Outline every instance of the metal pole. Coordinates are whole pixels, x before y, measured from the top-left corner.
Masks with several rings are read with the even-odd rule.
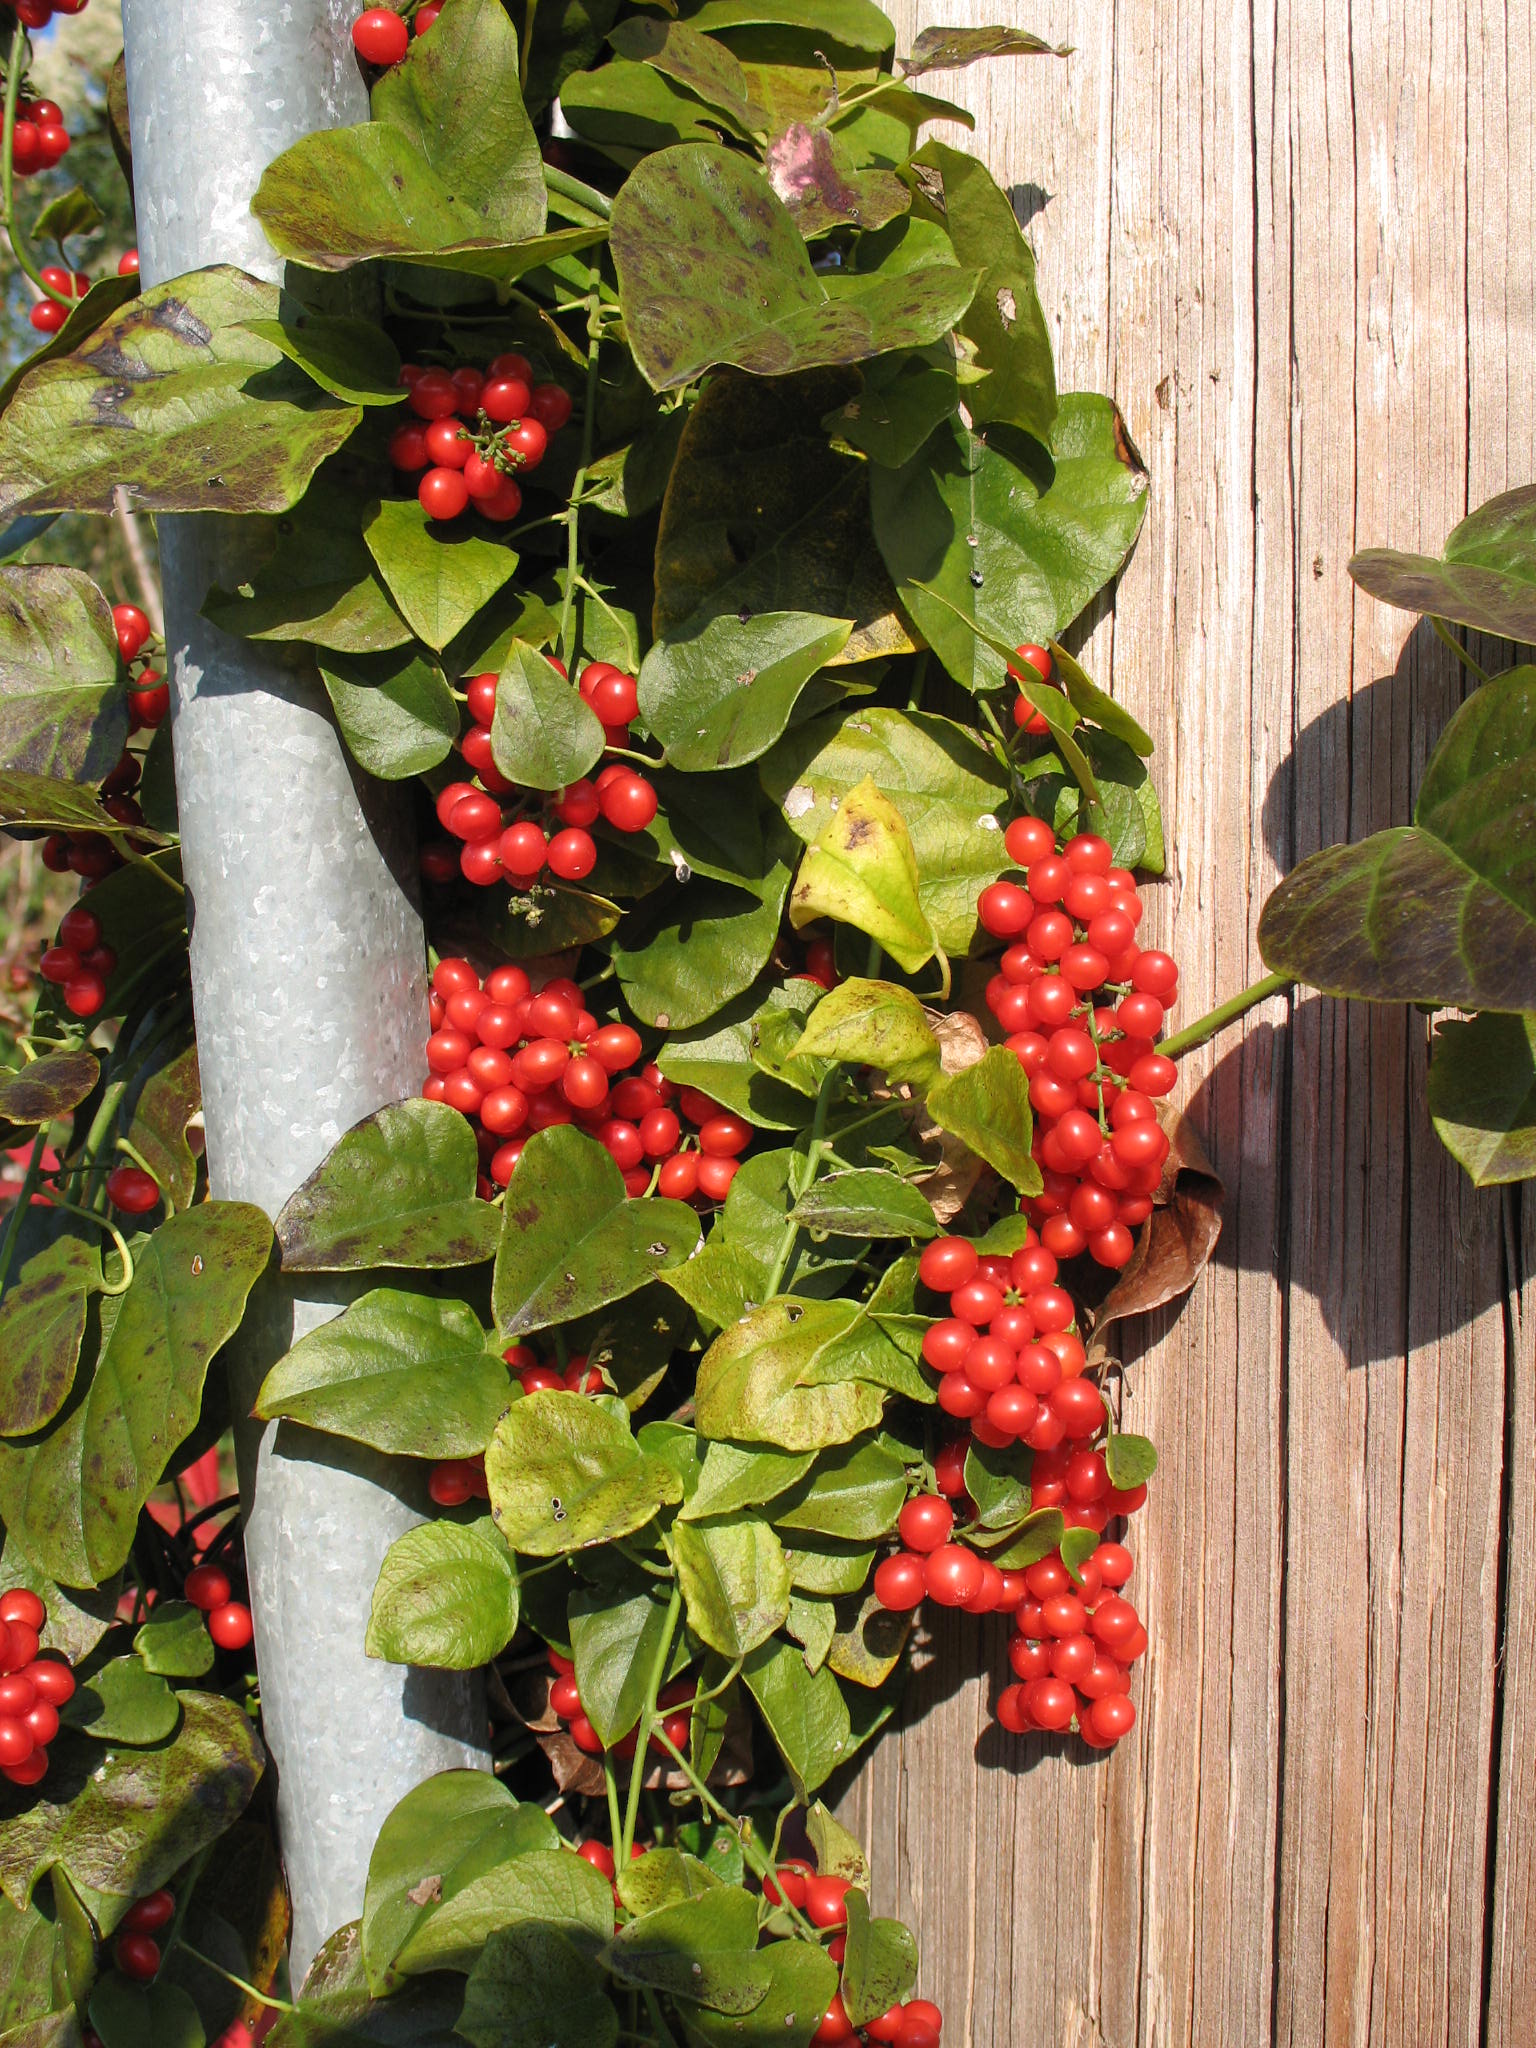
[[[209,1167],[214,1194],[276,1210],[354,1121],[419,1087],[426,1027],[423,932],[416,900],[411,823],[395,792],[353,775],[311,663],[216,631],[198,613],[211,580],[231,589],[243,577],[240,521],[184,515],[158,523],[173,683],[173,734]],[[488,1764],[483,1688],[465,1675],[406,1670],[365,1658],[362,1648],[372,1586],[387,1545],[420,1520],[426,1495],[408,1467],[287,1425],[248,1432],[241,1448],[246,1544],[266,1735],[278,1776],[278,1825],[294,1909],[292,1956],[298,1982],[325,1935],[360,1912],[368,1858],[382,1817],[415,1784],[439,1769]],[[124,0],[123,12],[141,273],[147,285],[219,261],[273,280],[282,272],[248,208],[264,165],[302,133],[366,118],[367,98],[349,39],[355,0]],[[256,1377],[290,1343],[337,1311],[338,1291],[280,1283],[269,1289],[234,1374],[236,1415],[246,1414]]]

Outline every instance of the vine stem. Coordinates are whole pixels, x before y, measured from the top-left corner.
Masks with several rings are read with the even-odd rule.
[[[1205,1043],[1260,1003],[1295,986],[1295,977],[1282,974],[1270,974],[1223,1002],[1189,1025],[1159,1043],[1155,1049],[1162,1056],[1174,1058]]]
[[[11,1213],[6,1222],[4,1237],[0,1242],[0,1293],[4,1289],[19,1239],[22,1221],[30,1206],[31,1198],[41,1176],[41,1164],[48,1140],[48,1128],[45,1124],[38,1131],[21,1186],[15,1197]]]
[[[51,1206],[81,1218],[111,1235],[124,1269],[118,1282],[112,1285],[103,1284],[100,1291],[111,1298],[126,1293],[134,1278],[134,1263],[127,1242],[114,1223],[91,1210],[66,1199],[51,1189],[48,1198]]]
[[[792,1210],[813,1183],[823,1155],[828,1147],[826,1128],[832,1093],[836,1085],[839,1069],[834,1064],[822,1079],[816,1102],[810,1144],[802,1168],[791,1173]],[[765,1292],[765,1300],[770,1300],[777,1294],[789,1265],[800,1226],[792,1217],[786,1220],[778,1251]]]
[[[13,142],[22,71],[21,49],[26,36],[19,18],[14,16],[8,56],[4,106],[3,131],[0,135],[0,208],[7,237],[18,264],[38,291],[44,298],[68,305],[71,301],[45,283],[24,237],[17,228],[14,210]]]
[[[246,1980],[229,1971],[196,1948],[183,1937],[179,1937],[176,1945],[187,1955],[265,2008],[288,2014],[296,2013],[299,2009],[295,2004],[263,1993]]]
[[[590,270],[591,286],[588,296],[588,354],[582,428],[581,462],[571,488],[567,519],[567,561],[558,642],[568,669],[575,672],[576,641],[570,634],[572,611],[578,577],[580,500],[593,457],[601,340],[599,321],[601,294],[596,264]]]
[[[667,1737],[663,1729],[655,1738],[686,1777],[699,1800],[735,1833],[742,1849],[744,1859],[761,1882],[774,1876],[773,1866],[757,1847],[750,1834],[743,1831],[740,1819],[722,1804],[698,1776],[685,1756]],[[782,1908],[789,1915],[806,1939],[819,1942],[819,1932],[785,1897]],[[783,1818],[781,1814],[779,1826],[781,1830]]]
[[[631,1772],[622,1837],[616,1860],[620,1869],[627,1865],[632,1849],[651,1737],[660,1727],[657,1704],[681,1611],[682,1599],[680,1586],[674,1581],[657,1649],[647,1681],[644,1701],[637,1728],[636,1750]]]
[[[1469,652],[1454,636],[1447,621],[1439,616],[1431,616],[1431,625],[1436,634],[1458,660],[1464,666],[1482,683],[1488,680],[1487,672],[1482,668]]]
[[[612,204],[606,195],[568,173],[545,163],[544,178],[547,189],[581,206],[606,221],[611,218]]]

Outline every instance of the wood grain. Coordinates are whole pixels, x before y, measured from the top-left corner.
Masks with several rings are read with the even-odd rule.
[[[1423,1110],[1426,1023],[1405,1010],[1354,1010],[1301,993],[1188,1062],[1191,1107],[1232,1193],[1221,1250],[1188,1304],[1131,1331],[1128,1423],[1157,1439],[1163,1461],[1138,1536],[1137,1593],[1153,1637],[1134,1735],[1107,1761],[1000,1734],[988,1709],[1007,1673],[1002,1629],[944,1616],[905,1711],[842,1802],[875,1859],[877,1903],[921,1928],[924,1990],[944,2006],[948,2048],[1172,2048],[1172,2044],[1529,2044],[1536,2029],[1536,1201],[1470,1189],[1440,1149]],[[974,140],[1029,225],[1063,383],[1113,391],[1153,475],[1149,521],[1113,604],[1090,624],[1083,659],[1153,730],[1172,858],[1149,921],[1183,963],[1182,1015],[1192,1016],[1262,972],[1251,934],[1276,878],[1315,847],[1404,820],[1433,738],[1465,691],[1459,667],[1423,627],[1354,593],[1345,564],[1359,545],[1438,548],[1451,524],[1490,493],[1536,476],[1536,14],[1530,0],[1042,0],[1026,12],[979,0],[891,0],[902,48],[921,27],[1015,19],[1075,49],[1071,59],[987,64],[931,81],[977,115]]]

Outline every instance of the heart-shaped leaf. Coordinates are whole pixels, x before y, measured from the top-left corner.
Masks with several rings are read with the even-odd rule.
[[[361,1944],[369,1985],[377,1995],[395,1989],[404,1980],[390,1965],[423,1920],[469,1884],[513,1858],[537,1850],[550,1851],[560,1846],[557,1831],[539,1806],[521,1804],[493,1775],[478,1770],[443,1771],[412,1790],[395,1806],[381,1828],[370,1859],[361,1926]]]
[[[126,696],[119,678],[119,658],[110,609],[94,583],[79,570],[49,564],[0,567],[0,762],[9,769],[99,783],[119,757],[127,732]]]
[[[376,570],[356,518],[357,488],[348,489],[328,472],[313,483],[300,504],[274,522],[270,551],[235,593],[212,589],[204,605],[204,614],[222,630],[256,640],[299,640],[342,653],[366,655],[406,646],[412,632],[395,609]]]
[[[890,1171],[871,1168],[837,1173],[815,1183],[797,1203],[793,1215],[807,1228],[861,1238],[923,1239],[938,1234],[932,1209],[919,1190]]]
[[[15,1126],[35,1126],[51,1122],[75,1107],[90,1094],[100,1076],[100,1061],[93,1052],[83,1049],[48,1053],[13,1073],[0,1073],[0,1120]]]
[[[850,976],[822,998],[812,1013],[792,1055],[796,1060],[827,1059],[849,1065],[876,1067],[894,1083],[910,1083],[922,1087],[937,1078],[941,1064],[940,1046],[918,998],[895,983]]]
[[[569,1600],[570,1639],[582,1709],[605,1745],[612,1747],[635,1726],[669,1630],[666,1600],[648,1589],[626,1594],[609,1583],[594,1589],[580,1589]]]
[[[922,346],[947,332],[971,301],[979,272],[940,264],[905,275],[874,279],[832,295],[817,274],[791,217],[762,174],[739,152],[695,143],[658,151],[644,160],[625,182],[614,205],[610,237],[628,339],[639,367],[655,390],[679,388],[712,366],[731,365],[761,375],[780,376],[818,366],[850,363],[896,348]]]
[[[162,1676],[150,1672],[136,1655],[113,1659],[81,1684],[61,1712],[60,1720],[103,1741],[144,1748],[162,1742],[176,1728],[180,1711],[177,1696]]]
[[[799,1649],[775,1637],[755,1650],[747,1661],[742,1675],[782,1756],[800,1798],[806,1798],[824,1782],[852,1750],[852,1732],[848,1709],[837,1681],[825,1667],[809,1677]]]
[[[1505,673],[1477,689],[1446,726],[1424,773],[1412,826],[1379,832],[1356,844],[1327,848],[1301,862],[1267,899],[1257,928],[1260,950],[1268,967],[1334,995],[1514,1012],[1536,1008],[1536,666]]]
[[[362,1295],[339,1315],[303,1337],[268,1373],[257,1396],[256,1413],[266,1420],[286,1418],[390,1452],[441,1460],[480,1454],[510,1397],[507,1367],[491,1351],[477,1316],[462,1302],[382,1287]]]
[[[369,550],[390,594],[413,631],[433,650],[440,652],[512,576],[519,558],[506,544],[461,527],[433,521],[415,498],[383,501],[364,519],[363,532]]]
[[[58,1415],[73,1385],[85,1329],[88,1298],[103,1285],[99,1248],[86,1234],[90,1227],[39,1205],[23,1219],[12,1278],[0,1302],[0,1435],[22,1437],[43,1429]]]
[[[721,1886],[631,1920],[617,1933],[606,1958],[617,1982],[646,1987],[724,2013],[749,2013],[764,1997],[771,1977],[765,1960],[757,1954],[757,1905],[751,1894],[739,1887]]]
[[[934,956],[936,938],[920,904],[918,865],[901,810],[867,777],[850,790],[802,862],[790,901],[790,921],[796,930],[822,916],[855,926],[883,947],[907,973],[914,972]]]
[[[517,1628],[520,1595],[514,1559],[489,1517],[467,1525],[439,1519],[421,1525],[395,1540],[386,1554],[373,1593],[364,1650],[370,1656],[404,1664],[456,1670],[478,1669],[503,1651]]]
[[[213,1356],[239,1325],[250,1290],[268,1262],[272,1241],[271,1225],[259,1209],[247,1204],[211,1201],[166,1220],[138,1249],[134,1276],[94,1366],[51,1433],[26,1444],[0,1443],[0,1514],[38,1565],[63,1584],[95,1585],[123,1564],[131,1548],[138,1512],[199,1417],[205,1378]]]
[[[510,1546],[525,1554],[548,1557],[625,1536],[649,1521],[663,1504],[680,1500],[683,1486],[675,1471],[660,1457],[643,1453],[625,1423],[586,1396],[550,1390],[515,1403],[500,1422],[485,1457],[494,1519]]]
[[[871,1918],[866,1892],[856,1888],[847,1895],[847,1930],[842,1985],[845,2009],[854,2025],[860,2028],[906,1998],[917,1981],[918,1953],[915,1938],[901,1922],[887,1918]]]
[[[596,1964],[572,1938],[557,1927],[530,1920],[493,1930],[472,1966],[455,2032],[478,2048],[614,2048],[620,2036],[619,2017]]]
[[[1536,645],[1536,486],[1527,484],[1487,501],[1451,531],[1441,559],[1386,549],[1369,549],[1356,554],[1349,563],[1349,575],[1368,593],[1397,608],[1436,616],[1518,642]]]
[[[807,1531],[848,1541],[868,1540],[886,1535],[894,1527],[906,1493],[903,1461],[878,1441],[867,1441],[821,1453],[809,1477],[772,1503],[770,1518],[779,1529]]]
[[[769,1972],[769,1987],[757,2005],[746,2014],[722,2014],[703,2007],[689,2008],[689,2029],[709,2048],[808,2048],[838,1988],[838,1968],[822,1949],[800,1940],[773,1940],[759,1953]]]
[[[347,660],[334,656],[320,662],[321,673],[347,747],[361,768],[383,780],[403,780],[425,773],[446,758],[459,734],[459,706],[439,666],[407,647],[404,651]]]
[[[340,1271],[377,1266],[428,1268],[470,1265],[493,1256],[501,1227],[497,1212],[474,1196],[478,1162],[473,1131],[462,1115],[446,1104],[413,1099],[377,1111],[354,1126],[285,1205],[275,1224],[286,1270]]]
[[[1027,1078],[1014,1052],[995,1045],[975,1064],[957,1073],[942,1075],[928,1090],[927,1107],[935,1123],[962,1141],[976,1155],[988,1162],[1024,1195],[1038,1194],[1044,1182],[1031,1150],[1033,1128]]]
[[[604,744],[603,728],[595,713],[545,655],[522,643],[515,643],[502,669],[498,683],[491,734],[493,758],[503,774],[525,788],[554,791],[586,775],[600,757]]]
[[[698,773],[754,761],[778,740],[806,683],[847,644],[852,622],[788,612],[759,614],[744,625],[732,615],[711,619],[695,638],[657,641],[645,658],[639,676],[640,708],[652,733],[661,741],[674,768]]]
[[[1536,1013],[1518,1015],[1487,1013],[1466,1021],[1445,1020],[1436,1030],[1427,1083],[1428,1106],[1441,1140],[1479,1187],[1503,1184],[1536,1176]]]
[[[498,1330],[509,1340],[628,1297],[658,1272],[686,1258],[700,1240],[697,1215],[684,1203],[653,1198],[631,1202],[624,1189],[622,1174],[605,1148],[571,1126],[557,1126],[528,1140],[504,1202],[502,1240],[497,1254],[492,1299]]]
[[[812,1384],[809,1374],[820,1352],[849,1329],[858,1316],[852,1303],[779,1298],[764,1304],[721,1333],[700,1361],[695,1397],[697,1426],[702,1435],[749,1443],[767,1443],[789,1451],[813,1450],[849,1440],[878,1423],[883,1405],[878,1388],[853,1379],[827,1384]]]
[[[741,1658],[770,1636],[788,1615],[790,1584],[782,1546],[772,1530],[755,1517],[736,1520],[676,1523],[669,1538],[690,1628],[699,1639],[730,1660]]]
[[[204,1676],[213,1666],[215,1650],[203,1613],[186,1602],[168,1601],[158,1605],[134,1636],[134,1648],[145,1669],[165,1677],[187,1678]]]
[[[614,1925],[611,1883],[566,1847],[522,1852],[458,1888],[420,1922],[396,1958],[401,1972],[414,1975],[442,1968],[470,1972],[494,1931],[525,1922],[562,1929],[577,1936],[585,1950],[610,1938]]]
[[[227,266],[215,266],[146,290],[102,323],[87,349],[28,369],[0,423],[0,516],[52,511],[111,513],[119,488],[142,511],[281,512],[298,501],[318,465],[346,441],[362,416],[360,408],[332,399],[247,324],[277,314],[279,290]]]

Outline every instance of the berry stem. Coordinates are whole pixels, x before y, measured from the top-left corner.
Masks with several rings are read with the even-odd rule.
[[[638,1723],[636,1749],[631,1772],[623,1831],[616,1859],[622,1869],[628,1862],[633,1843],[643,1781],[648,1762],[649,1746],[654,1731],[665,1741],[657,1711],[657,1699],[662,1687],[682,1606],[681,1586],[674,1580],[661,1634],[646,1687],[645,1697]]]
[[[573,603],[579,578],[579,502],[593,457],[594,448],[601,339],[599,330],[600,280],[595,262],[590,269],[590,288],[587,299],[588,352],[583,413],[580,467],[573,482],[564,521],[567,531],[567,560],[558,643],[568,671],[575,676],[580,635],[579,614],[572,632]]]
[[[1269,974],[1217,1006],[1184,1028],[1159,1043],[1155,1049],[1162,1056],[1173,1059],[1203,1044],[1260,1003],[1293,987],[1296,978],[1281,974]]]
[[[89,1209],[68,1200],[51,1188],[48,1192],[48,1200],[53,1207],[77,1216],[110,1234],[122,1263],[122,1273],[117,1283],[109,1285],[104,1278],[101,1293],[113,1297],[125,1294],[134,1279],[134,1265],[131,1253],[125,1239],[114,1223]]]
[[[0,209],[7,238],[20,267],[43,297],[68,306],[72,301],[46,284],[26,241],[17,226],[14,209],[13,142],[22,73],[21,55],[25,34],[19,17],[14,17],[6,68],[3,130],[0,134]]]
[[[816,1103],[809,1147],[800,1169],[791,1171],[792,1210],[813,1183],[829,1142],[826,1136],[826,1126],[832,1093],[836,1085],[839,1069],[833,1064],[821,1081]],[[792,1258],[794,1247],[801,1227],[792,1214],[785,1224],[780,1244],[764,1294],[765,1300],[770,1300],[778,1294]]]
[[[616,1845],[622,1841],[623,1829],[617,1783],[608,1751],[603,1751],[603,1765],[611,1840]]]
[[[664,1731],[658,1729],[655,1739],[687,1777],[699,1800],[735,1833],[742,1849],[744,1860],[760,1881],[773,1877],[773,1866],[756,1845],[751,1829],[720,1802],[694,1771],[688,1760],[667,1737]],[[790,1916],[803,1936],[811,1941],[819,1941],[820,1935],[799,1909],[793,1906],[786,1897],[781,1908]]]
[[[232,1973],[196,1948],[183,1937],[179,1937],[176,1945],[189,1957],[227,1982],[262,2007],[287,2014],[296,2013],[299,2009],[294,2003],[260,1992],[254,1985]]]

